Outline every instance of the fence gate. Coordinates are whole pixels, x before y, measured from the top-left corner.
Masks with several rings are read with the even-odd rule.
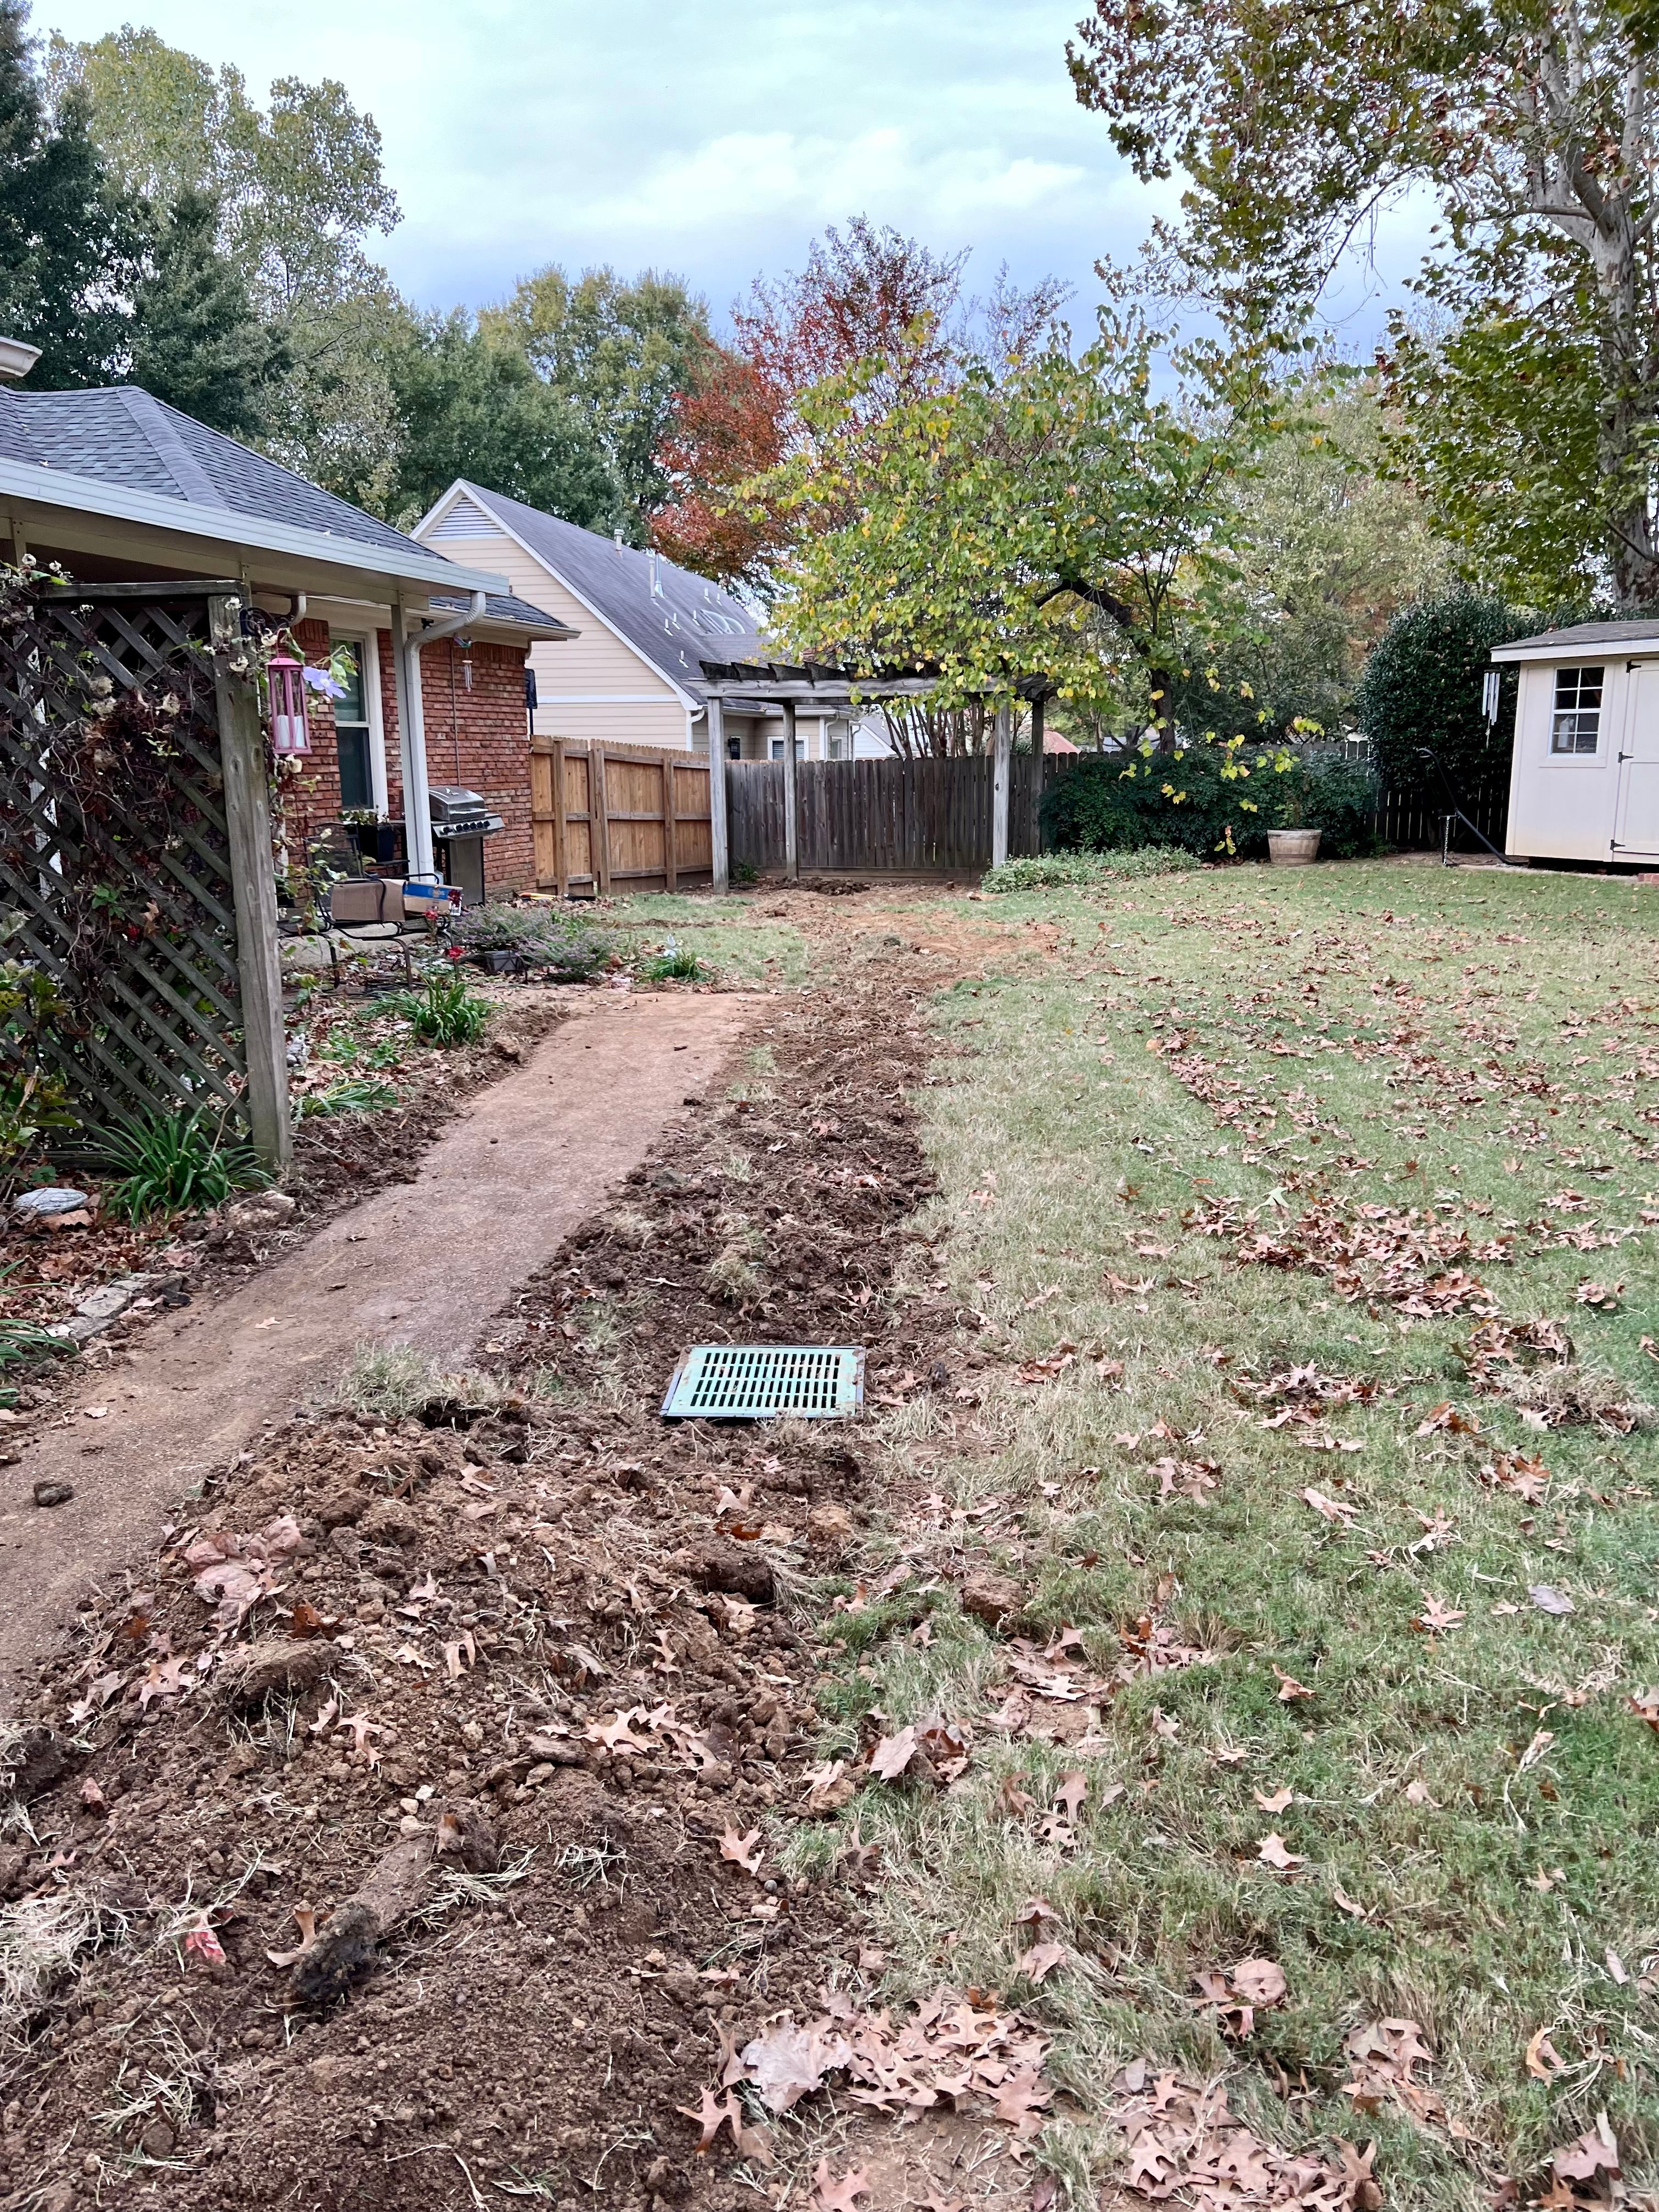
[[[27,587],[8,598],[0,629],[0,957],[21,958],[52,981],[59,1007],[36,1035],[5,1042],[7,1079],[39,1063],[63,1078],[79,1117],[95,1128],[116,1109],[217,1101],[246,1123],[263,1157],[279,1166],[291,1152],[276,942],[275,890],[264,737],[240,625],[243,600],[234,582]]]
[[[564,897],[685,889],[708,881],[712,867],[708,763],[686,752],[550,738],[533,740],[531,763],[532,812],[537,883]]]

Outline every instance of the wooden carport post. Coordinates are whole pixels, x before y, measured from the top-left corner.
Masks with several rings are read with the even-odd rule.
[[[706,701],[709,769],[709,805],[712,889],[722,894],[729,889],[729,859],[725,748],[721,702],[711,693]]]
[[[793,701],[781,702],[784,721],[784,764],[785,869],[789,880],[799,881],[796,738],[797,710]]]
[[[993,789],[992,866],[1000,866],[1008,859],[1012,760],[1012,711],[1006,703],[999,707],[995,716]]]
[[[267,1166],[279,1173],[291,1163],[293,1146],[279,961],[274,865],[264,735],[254,684],[234,671],[232,661],[246,659],[251,650],[241,632],[242,598],[216,593],[208,601],[237,939],[237,963],[246,1070],[246,1103],[252,1146]]]

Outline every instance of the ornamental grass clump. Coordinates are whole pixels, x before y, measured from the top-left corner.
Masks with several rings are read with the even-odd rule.
[[[156,1107],[134,1114],[118,1110],[112,1126],[89,1146],[93,1158],[116,1178],[103,1194],[107,1210],[134,1224],[159,1214],[207,1210],[222,1204],[234,1189],[267,1188],[272,1178],[248,1143],[231,1133],[227,1109],[200,1105],[185,1109]]]

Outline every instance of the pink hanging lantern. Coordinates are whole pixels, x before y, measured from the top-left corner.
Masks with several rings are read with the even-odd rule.
[[[303,756],[310,751],[301,663],[289,653],[279,650],[268,663],[267,678],[270,732],[274,752],[279,757]]]

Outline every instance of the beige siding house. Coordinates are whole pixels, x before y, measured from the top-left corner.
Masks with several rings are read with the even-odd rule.
[[[580,637],[533,650],[537,735],[706,752],[708,739],[702,659],[724,662],[767,660],[772,654],[749,609],[719,586],[650,551],[638,550],[463,479],[456,481],[416,526],[412,535],[437,551],[508,577],[514,592],[580,630]],[[723,720],[729,753],[757,759],[781,752],[781,714],[757,702],[750,713],[728,703]],[[807,757],[828,757],[847,744],[846,725],[802,717],[798,727],[801,750]]]

